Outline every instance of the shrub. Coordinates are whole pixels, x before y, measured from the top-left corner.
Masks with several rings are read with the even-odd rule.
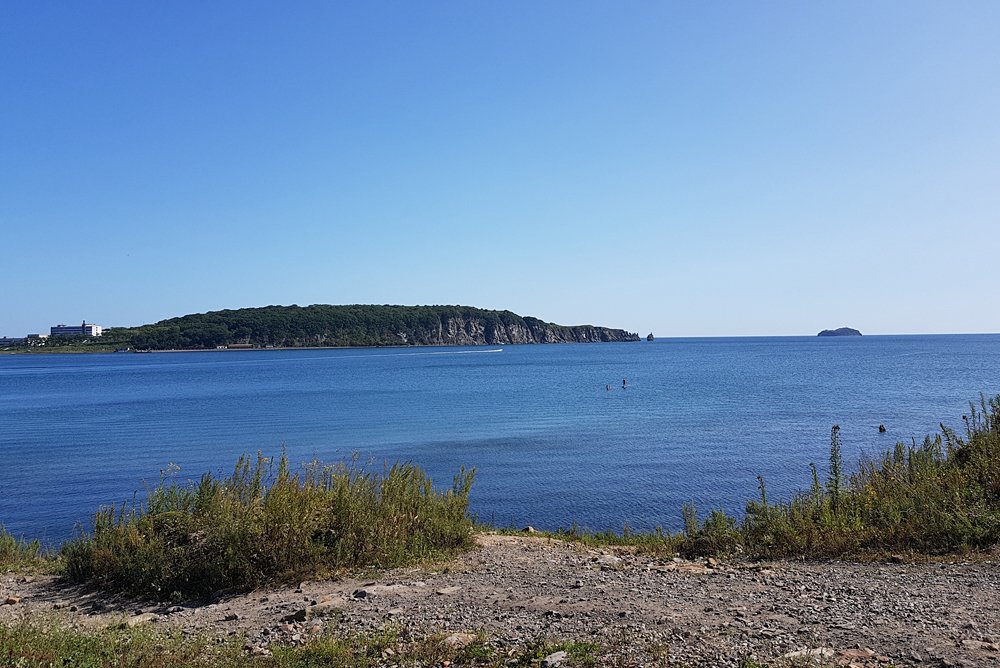
[[[148,490],[145,504],[103,507],[94,516],[92,533],[83,533],[62,547],[67,576],[75,581],[158,598],[186,598],[224,589],[248,589],[276,578],[356,567],[389,567],[454,552],[471,546],[472,521],[468,516],[468,496],[476,471],[462,468],[450,490],[436,491],[425,471],[410,463],[398,463],[377,474],[353,462],[328,465],[315,461],[292,473],[285,454],[275,463],[258,453],[256,461],[241,456],[231,476],[221,481],[206,473],[196,485],[182,486],[169,481],[172,468],[162,475],[158,486]]]

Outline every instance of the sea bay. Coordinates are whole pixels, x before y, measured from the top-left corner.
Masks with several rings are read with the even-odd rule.
[[[294,464],[316,458],[330,462],[356,453],[380,468],[383,461],[410,460],[428,469],[437,484],[447,486],[461,464],[478,469],[470,503],[482,521],[550,529],[576,524],[598,530],[680,528],[680,503],[692,500],[704,515],[712,506],[739,515],[746,499],[757,496],[757,475],[764,477],[770,499],[788,495],[810,483],[809,462],[825,471],[831,425],[839,424],[847,462],[938,430],[939,421],[961,433],[969,400],[1000,392],[1000,335],[660,339],[654,342],[454,348],[315,349],[71,355],[0,355],[0,518],[9,532],[55,543],[70,537],[77,521],[85,528],[96,506],[144,498],[143,480],[154,485],[171,462],[180,467],[175,479],[183,482],[207,471],[227,473],[242,452],[280,455],[283,446]]]

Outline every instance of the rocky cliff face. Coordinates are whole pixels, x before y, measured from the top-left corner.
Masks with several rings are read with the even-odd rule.
[[[427,345],[498,345],[542,343],[591,342],[640,341],[638,334],[630,333],[625,330],[591,326],[566,327],[558,326],[554,327],[540,321],[533,322],[529,319],[525,319],[525,323],[490,323],[478,318],[451,317],[442,322],[438,329],[429,336],[421,336],[417,333],[408,334],[409,340]]]
[[[333,305],[273,306],[192,314],[135,329],[132,335],[132,345],[138,349],[214,348],[221,345],[240,345],[268,347],[427,345],[501,345],[539,343],[637,341],[639,335],[622,330],[587,325],[568,327],[507,311],[487,310],[463,306]]]
[[[280,346],[403,345],[454,345],[458,346],[556,343],[640,341],[638,334],[619,329],[591,326],[566,327],[525,319],[521,322],[493,322],[479,317],[448,317],[430,327],[417,326],[402,328],[373,337],[370,333],[363,335],[349,329],[314,334],[304,337],[287,338],[279,342]]]

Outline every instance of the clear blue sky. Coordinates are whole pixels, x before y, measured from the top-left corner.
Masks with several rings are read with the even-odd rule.
[[[869,333],[1000,332],[1000,2],[451,2],[241,2],[8,2],[0,5],[0,335],[19,336],[63,322],[136,325],[187,313],[273,304],[349,303],[458,304],[509,310],[564,324],[599,324],[665,336],[796,335],[847,325]]]

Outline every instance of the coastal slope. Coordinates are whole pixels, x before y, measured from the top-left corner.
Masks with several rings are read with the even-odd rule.
[[[291,347],[324,346],[477,345],[497,345],[541,343],[639,341],[639,335],[624,330],[588,325],[564,326],[505,311],[486,310],[464,306],[326,305],[302,306],[293,305],[218,311],[183,316],[136,328],[108,332],[114,336],[128,340],[133,347],[140,349],[212,348],[220,346]]]

